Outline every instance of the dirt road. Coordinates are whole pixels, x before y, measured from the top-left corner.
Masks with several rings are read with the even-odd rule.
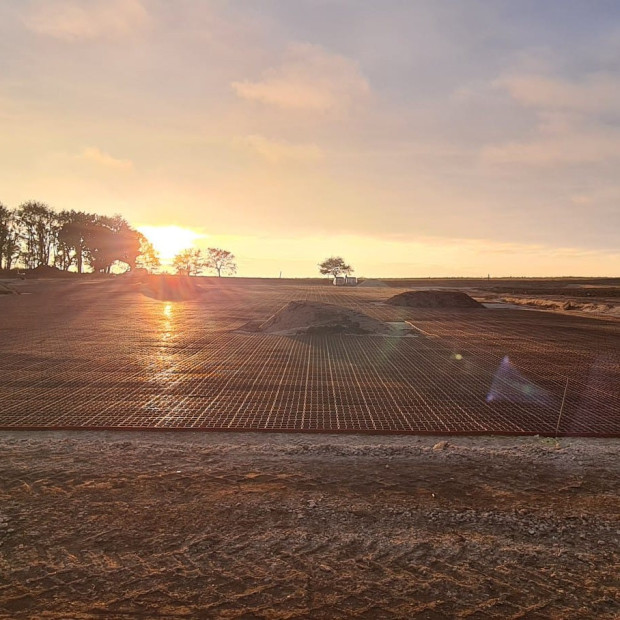
[[[460,438],[443,445],[438,438],[263,434],[33,433],[5,432],[0,437],[0,617],[5,618],[442,618],[615,618],[619,612],[620,469],[617,440],[553,440],[534,438]]]

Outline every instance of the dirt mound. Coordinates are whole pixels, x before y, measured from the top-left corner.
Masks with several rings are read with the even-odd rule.
[[[14,289],[7,285],[0,283],[0,295],[4,295],[19,294]]]
[[[419,308],[484,308],[484,306],[462,291],[425,290],[423,291],[409,291],[398,294],[388,299],[386,303],[395,306],[403,306]]]
[[[39,265],[38,267],[31,269],[27,271],[28,274],[37,278],[66,278],[75,277],[77,274],[73,272],[64,271],[52,266],[46,265]]]
[[[388,284],[381,280],[372,279],[368,279],[358,284],[358,286],[363,287],[388,287]]]
[[[325,303],[302,301],[291,301],[259,327],[261,332],[270,333],[304,334],[384,334],[390,331],[389,327],[376,319],[350,309],[335,305]]]
[[[151,275],[145,276],[143,275],[136,280],[135,284],[144,295],[156,299],[164,301],[182,301],[196,299],[204,292],[197,282],[195,278],[185,276],[165,275]]]

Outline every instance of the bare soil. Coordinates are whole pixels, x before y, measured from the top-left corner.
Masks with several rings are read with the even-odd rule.
[[[0,618],[346,618],[618,618],[619,600],[620,469],[617,440],[515,438],[435,438],[265,434],[96,433],[85,432],[4,432],[0,442]]]
[[[288,303],[260,326],[260,331],[266,333],[289,334],[326,334],[330,333],[353,334],[384,334],[390,331],[389,327],[384,323],[363,313],[345,307],[327,303],[295,300]]]
[[[403,306],[415,308],[483,308],[484,306],[464,292],[460,291],[430,290],[418,290],[416,291],[407,291],[393,296],[386,301],[387,304],[397,306]]]

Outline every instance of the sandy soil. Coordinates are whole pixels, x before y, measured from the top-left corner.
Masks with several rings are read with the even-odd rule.
[[[363,313],[333,304],[300,300],[295,300],[288,303],[266,321],[260,325],[260,332],[286,335],[318,333],[381,334],[389,333],[389,327],[382,322]]]
[[[510,438],[441,438],[252,434],[5,432],[0,438],[0,618],[309,618],[618,618],[619,610],[620,467],[617,440]]]
[[[594,301],[585,301],[581,298],[551,297],[502,297],[501,301],[506,303],[526,306],[540,310],[546,310],[575,313],[610,319],[620,319],[620,303],[614,299],[602,299]]]
[[[395,295],[389,298],[385,303],[389,305],[416,308],[482,308],[483,306],[463,291],[445,290],[415,290],[413,291],[406,291]]]

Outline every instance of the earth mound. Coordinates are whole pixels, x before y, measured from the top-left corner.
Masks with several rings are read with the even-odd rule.
[[[313,334],[385,334],[390,331],[389,327],[376,319],[350,309],[331,304],[317,302],[299,301],[291,301],[259,327],[259,331],[266,333]]]
[[[386,303],[390,305],[420,308],[485,308],[482,304],[475,300],[465,293],[461,291],[426,290],[422,291],[409,291],[398,294],[388,299]]]
[[[186,276],[164,275],[148,275],[139,278],[137,284],[144,295],[156,299],[164,301],[182,301],[195,299],[201,295],[203,291],[194,278]]]
[[[369,280],[365,280],[358,284],[359,287],[386,287],[389,285],[384,282],[385,281],[374,279],[367,279]]]
[[[15,290],[8,285],[7,285],[0,283],[0,295],[19,294]]]
[[[28,273],[33,276],[37,278],[68,278],[75,277],[77,274],[73,272],[64,271],[52,266],[46,265],[40,265],[35,268],[29,270]]]

